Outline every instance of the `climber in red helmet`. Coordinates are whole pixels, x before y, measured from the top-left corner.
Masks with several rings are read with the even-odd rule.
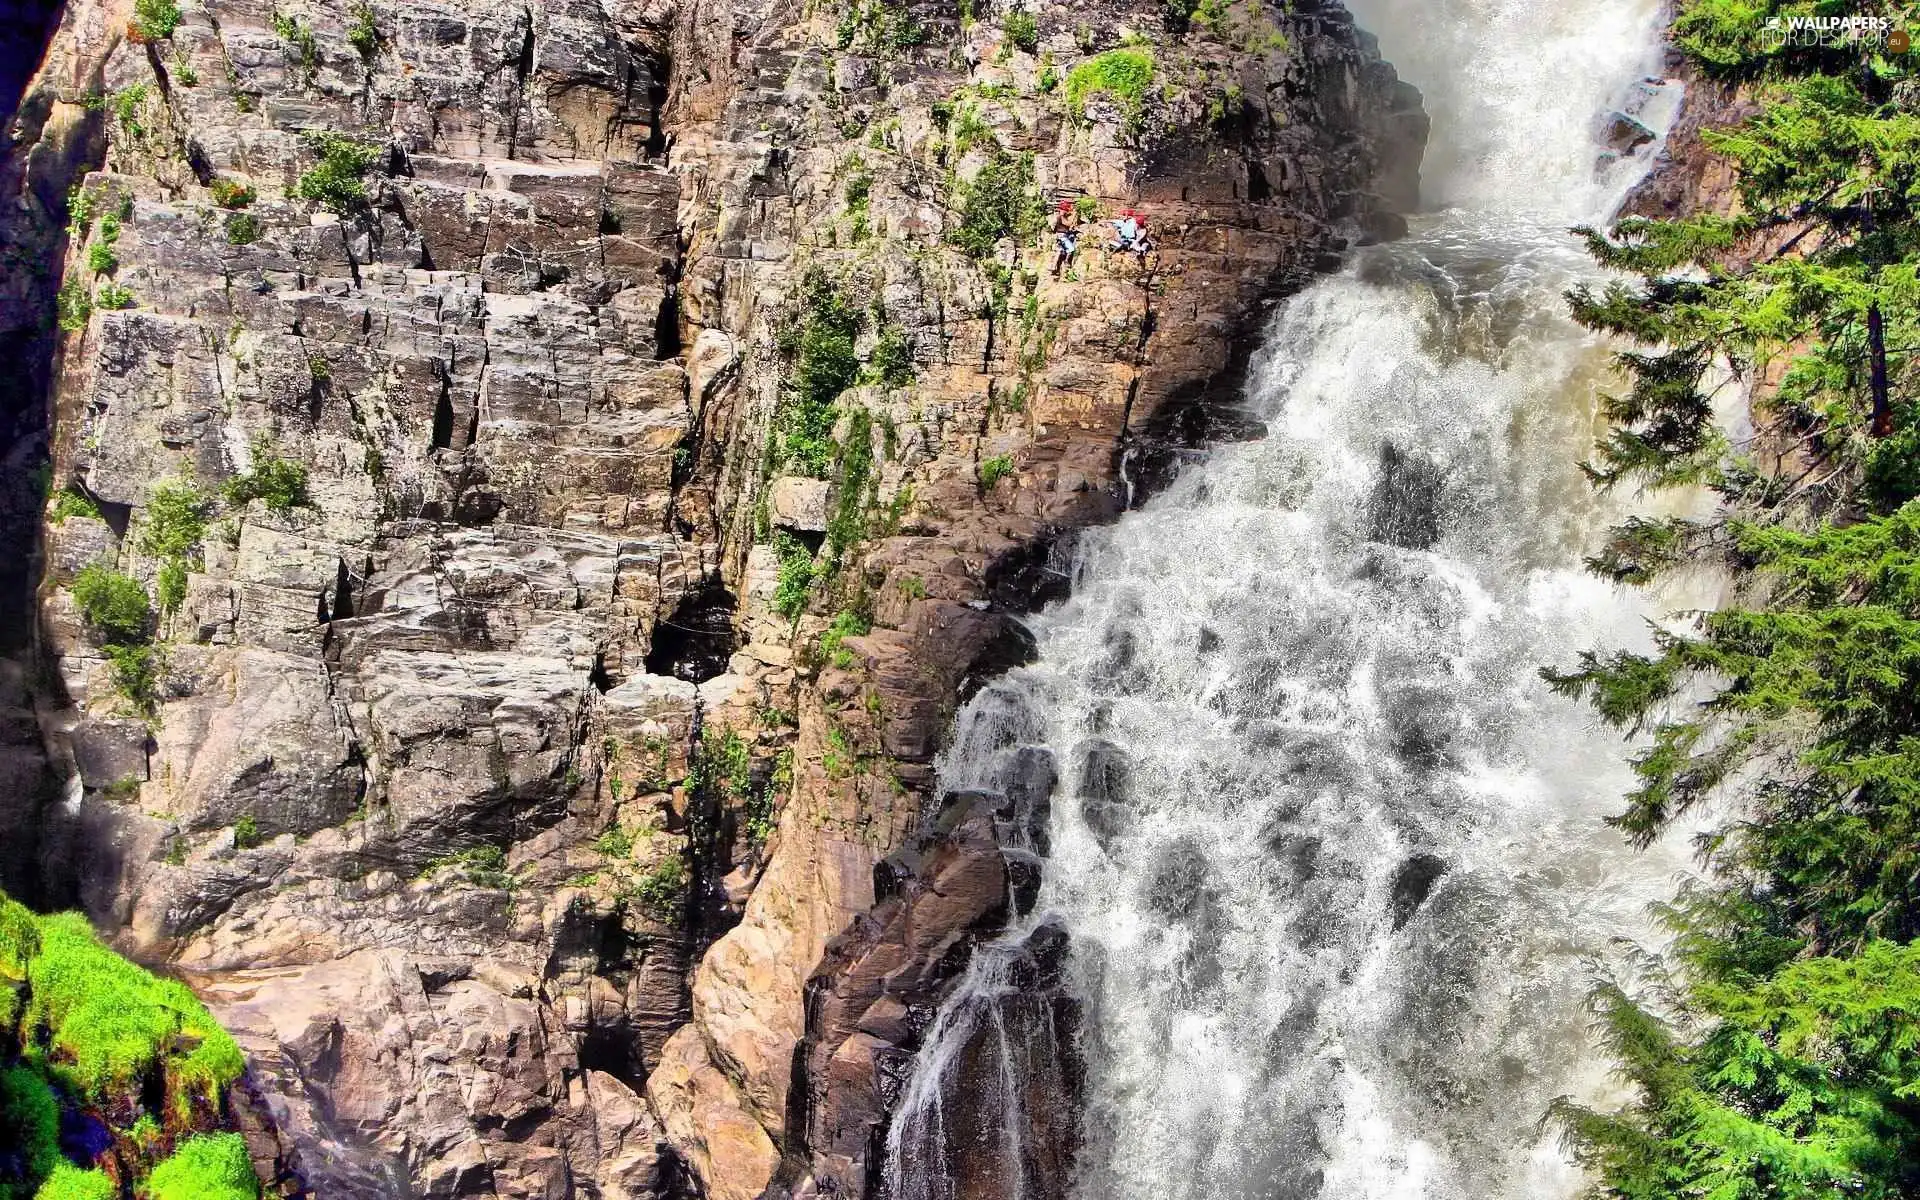
[[[1050,272],[1057,279],[1075,254],[1080,234],[1080,221],[1075,202],[1069,199],[1062,199],[1049,219],[1049,228],[1054,233],[1056,242],[1056,255]]]

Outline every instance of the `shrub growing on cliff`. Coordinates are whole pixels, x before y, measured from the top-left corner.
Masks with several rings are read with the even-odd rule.
[[[109,644],[135,644],[146,640],[151,613],[147,595],[139,581],[99,563],[93,563],[78,572],[70,589],[85,622]]]
[[[216,204],[223,208],[232,209],[242,209],[251,205],[256,199],[255,189],[245,183],[216,177],[209,185],[209,190]]]
[[[1000,454],[981,461],[978,472],[980,486],[983,491],[991,491],[999,481],[1012,473],[1014,468],[1011,456],[1007,454]]]
[[[775,533],[773,545],[780,564],[773,604],[775,611],[789,619],[795,619],[804,611],[815,575],[814,554],[806,545],[782,529]]]
[[[312,503],[308,489],[308,469],[304,464],[276,456],[262,443],[254,448],[254,462],[249,470],[228,480],[223,487],[223,495],[229,504],[243,506],[255,499],[263,500],[269,510],[277,514],[285,514],[297,507],[310,507]]]
[[[329,132],[310,135],[309,145],[319,157],[319,162],[299,177],[292,194],[299,198],[312,201],[337,214],[346,214],[365,206],[368,195],[364,177],[378,162],[383,152],[382,146],[334,133]]]
[[[1023,11],[1008,13],[1004,23],[1006,35],[1010,42],[1022,50],[1031,53],[1038,47],[1038,28],[1036,19],[1032,13]]]
[[[890,388],[900,388],[910,386],[917,376],[912,343],[904,331],[897,326],[890,325],[882,330],[879,339],[870,355],[863,374],[866,381]]]
[[[354,5],[348,31],[348,41],[364,59],[371,60],[378,50],[380,37],[372,8],[365,0],[360,0]]]
[[[847,669],[853,666],[852,654],[842,645],[848,637],[863,636],[872,631],[871,617],[855,608],[839,612],[822,635],[821,650],[824,656],[838,668]]]
[[[74,517],[100,519],[102,514],[97,502],[70,485],[55,493],[49,511],[49,521],[57,526]]]
[[[174,0],[136,0],[134,18],[130,26],[131,40],[138,42],[148,42],[162,40],[171,36],[181,22],[181,12]]]
[[[838,397],[858,380],[860,367],[854,344],[863,322],[860,310],[848,303],[824,273],[814,269],[804,278],[801,310],[786,339],[795,363],[782,392],[776,423],[779,434],[779,458],[803,474],[823,476],[835,457],[832,435]]]
[[[86,285],[77,278],[69,278],[59,289],[56,299],[56,314],[59,328],[68,332],[77,332],[85,329],[92,313],[93,303]]]
[[[663,922],[670,922],[678,919],[684,909],[689,876],[684,860],[677,854],[661,860],[635,882],[627,894],[648,916]]]
[[[191,481],[173,480],[160,483],[151,490],[144,511],[144,522],[138,540],[141,553],[160,558],[186,557],[196,552],[205,535],[212,509],[211,503]]]
[[[192,1137],[154,1169],[148,1183],[150,1200],[258,1200],[259,1185],[244,1138],[238,1134],[222,1133]]]
[[[1136,47],[1124,47],[1103,53],[1076,65],[1067,74],[1065,94],[1068,110],[1075,118],[1084,118],[1087,100],[1095,93],[1105,92],[1130,120],[1138,117],[1142,109],[1146,90],[1155,75],[1154,59],[1150,51]]]
[[[1032,156],[1001,153],[997,153],[961,191],[961,224],[948,235],[949,241],[974,258],[990,258],[1001,239],[1027,240],[1038,234],[1044,224],[1045,214],[1034,180]]]

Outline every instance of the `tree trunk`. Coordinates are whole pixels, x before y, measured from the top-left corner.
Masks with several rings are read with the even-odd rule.
[[[1872,405],[1872,437],[1887,438],[1893,431],[1893,421],[1890,404],[1883,322],[1880,306],[1875,302],[1868,308],[1868,327]]]

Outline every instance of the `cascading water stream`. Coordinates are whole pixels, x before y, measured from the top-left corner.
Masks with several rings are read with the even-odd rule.
[[[1044,831],[1045,879],[1032,916],[976,956],[934,1024],[889,1133],[887,1183],[897,1200],[1032,1196],[1032,1148],[1021,1143],[1042,1021],[1012,1001],[1032,991],[1030,938],[1058,926],[1070,935],[1066,984],[1084,1005],[1080,1047],[1085,1073],[1074,1195],[1086,1199],[1568,1197],[1580,1182],[1539,1123],[1551,1097],[1607,1087],[1580,1003],[1613,938],[1648,936],[1646,905],[1671,891],[1683,849],[1634,854],[1602,822],[1628,784],[1625,749],[1580,706],[1550,696],[1535,671],[1584,647],[1644,644],[1648,613],[1637,599],[1582,573],[1580,556],[1611,517],[1573,467],[1593,438],[1610,349],[1566,318],[1563,289],[1594,272],[1565,228],[1605,217],[1645,162],[1596,169],[1595,125],[1657,61],[1657,0],[1353,0],[1351,7],[1428,100],[1438,145],[1427,170],[1430,206],[1404,242],[1372,248],[1283,307],[1255,364],[1247,403],[1270,427],[1265,440],[1222,449],[1145,507],[1083,543],[1072,599],[1032,621],[1041,656],[985,690],[964,710],[941,776],[946,790],[1038,791],[1058,772]],[[955,1086],[989,1090],[1009,1115],[966,1146],[948,1111]],[[974,1152],[1006,1165],[985,1188],[958,1183],[947,1166]]]

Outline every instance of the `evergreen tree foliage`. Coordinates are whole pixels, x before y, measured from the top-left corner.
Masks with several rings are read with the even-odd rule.
[[[1605,406],[1611,426],[1586,468],[1597,486],[1706,484],[1723,500],[1713,519],[1637,519],[1616,530],[1589,566],[1632,584],[1684,563],[1715,562],[1731,571],[1741,603],[1660,638],[1651,654],[1584,654],[1572,670],[1544,672],[1557,691],[1587,698],[1607,722],[1651,737],[1634,763],[1639,781],[1614,823],[1643,846],[1712,797],[1729,813],[1698,837],[1709,874],[1662,911],[1675,936],[1663,986],[1647,993],[1607,981],[1594,996],[1595,1015],[1635,1099],[1615,1112],[1559,1101],[1553,1113],[1600,1196],[1630,1200],[1920,1196],[1920,498],[1920,428],[1911,402],[1920,332],[1920,89],[1910,58],[1871,38],[1851,45],[1789,46],[1762,34],[1771,17],[1889,16],[1896,28],[1920,30],[1916,6],[1767,0],[1689,0],[1674,18],[1674,41],[1705,74],[1745,87],[1761,104],[1750,121],[1705,137],[1735,168],[1738,216],[1623,220],[1610,230],[1580,229],[1594,257],[1630,279],[1569,295],[1577,320],[1635,343],[1619,360],[1632,386]],[[1763,373],[1752,441],[1737,444],[1714,420],[1719,381]]]

